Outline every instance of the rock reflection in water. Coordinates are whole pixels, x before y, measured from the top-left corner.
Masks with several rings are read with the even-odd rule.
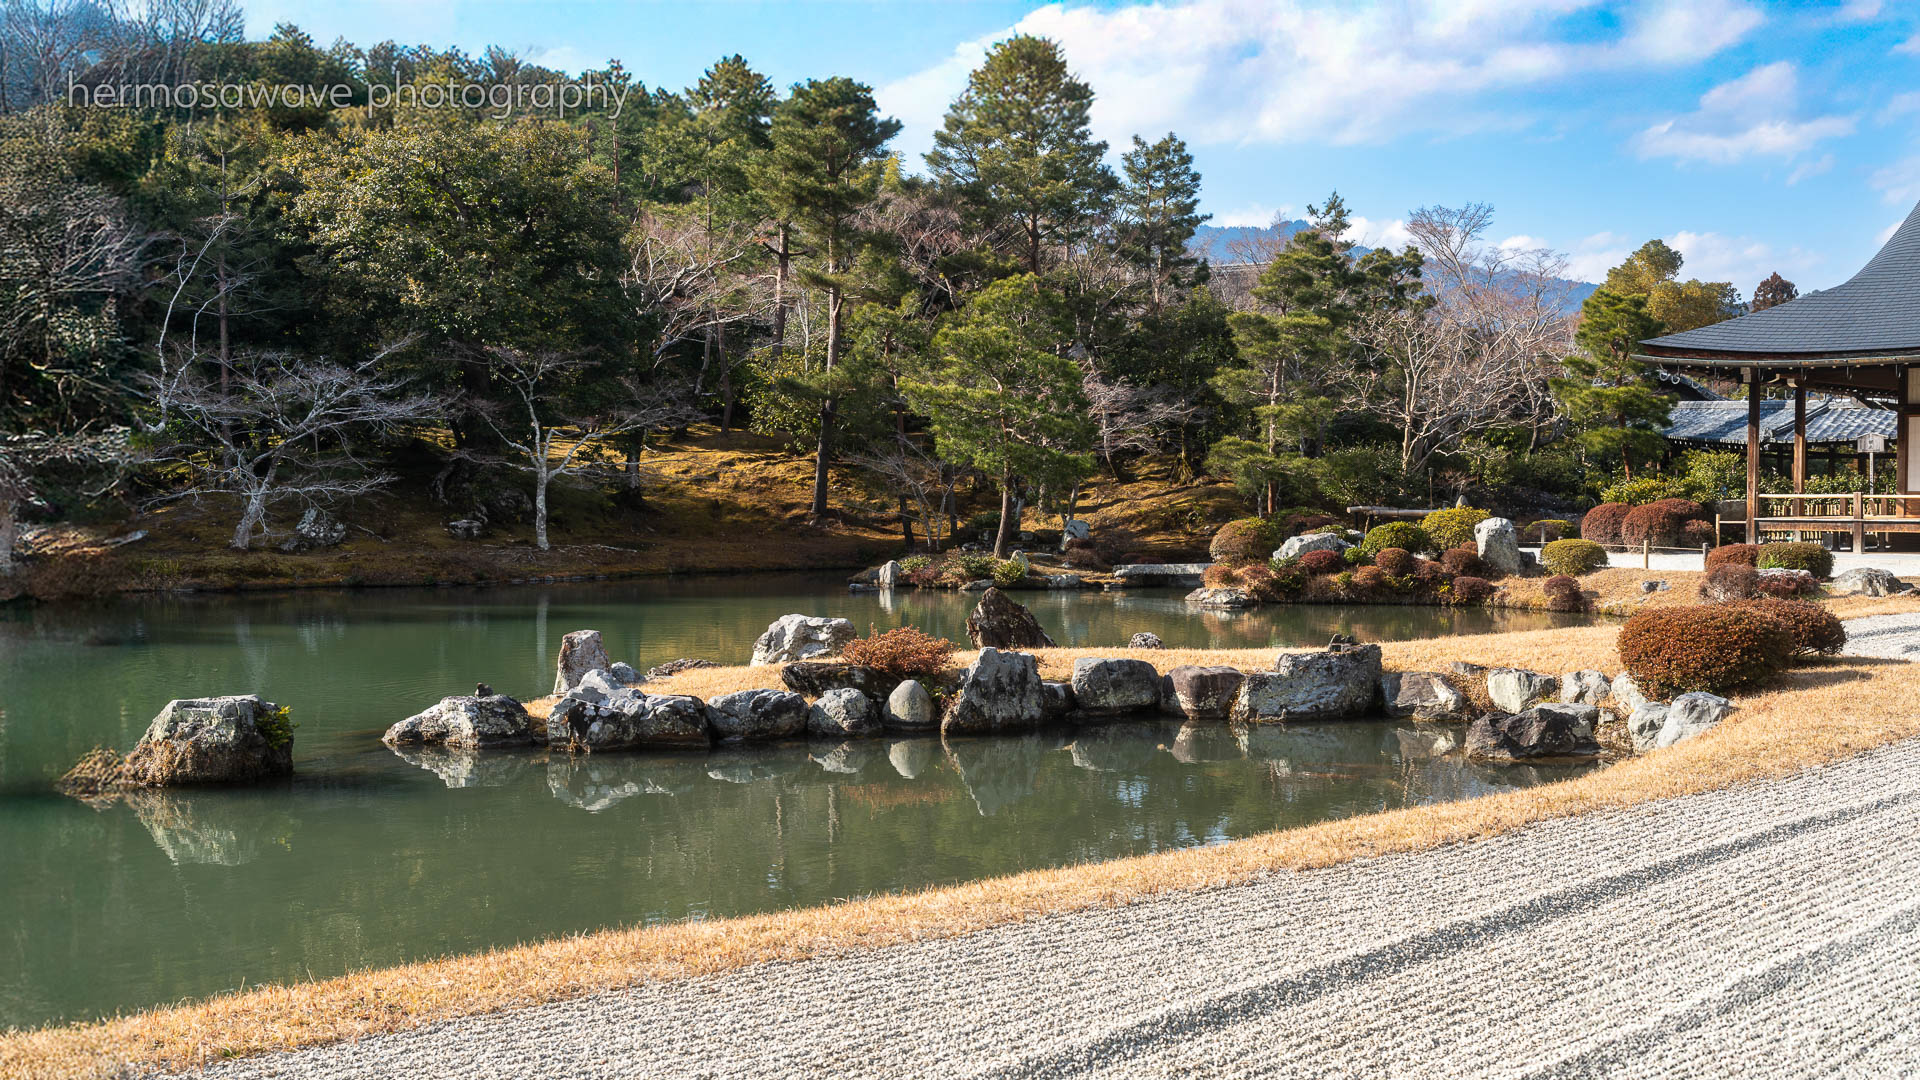
[[[1173,730],[1173,725],[1165,722],[1133,721],[1078,728],[1069,749],[1074,766],[1091,771],[1137,774],[1147,770],[1164,743],[1166,735]]]
[[[524,781],[529,773],[540,764],[540,756],[509,750],[481,750],[414,746],[390,748],[394,754],[409,764],[433,773],[449,788],[508,787]]]
[[[946,741],[945,746],[949,759],[982,815],[988,817],[1032,795],[1046,755],[1061,748],[1062,740],[1048,733],[959,738]]]
[[[285,846],[293,829],[293,819],[283,812],[262,812],[264,803],[248,794],[213,792],[195,795],[155,791],[127,792],[125,801],[151,836],[158,848],[176,865],[192,864],[236,867],[254,861],[268,846]]]
[[[941,748],[939,739],[933,735],[924,737],[895,739],[888,744],[888,757],[891,765],[901,777],[910,780],[918,778],[937,763]]]
[[[674,764],[657,758],[602,754],[566,755],[549,755],[547,766],[547,784],[553,796],[565,804],[593,813],[607,810],[625,800],[640,795],[671,796],[687,792],[692,786],[685,778],[661,773],[661,769],[672,769]]]
[[[860,773],[879,759],[881,752],[881,746],[874,740],[848,740],[837,743],[814,743],[809,746],[809,758],[827,773],[852,775]]]
[[[1175,759],[1185,764],[1238,760],[1246,756],[1230,726],[1225,721],[1190,721],[1181,725],[1174,739],[1171,752]]]

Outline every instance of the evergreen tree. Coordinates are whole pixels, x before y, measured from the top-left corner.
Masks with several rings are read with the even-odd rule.
[[[1076,240],[1110,200],[1117,181],[1102,160],[1108,144],[1091,139],[1088,116],[1094,93],[1087,84],[1071,76],[1059,46],[1044,38],[1018,35],[996,45],[949,110],[926,160],[935,178],[960,190],[971,219],[993,231],[1010,230],[1017,234],[1028,273],[1040,273],[1043,244]]]
[[[1672,402],[1656,391],[1649,369],[1630,355],[1641,341],[1660,333],[1660,323],[1649,313],[1646,298],[1641,294],[1622,295],[1604,287],[1589,296],[1583,305],[1575,342],[1581,352],[1562,361],[1566,374],[1551,383],[1563,414],[1578,433],[1578,440],[1588,453],[1604,460],[1618,459],[1629,479],[1635,455],[1645,460],[1661,452]]]
[[[1742,314],[1741,296],[1730,282],[1708,282],[1697,279],[1679,281],[1678,274],[1684,262],[1683,256],[1659,239],[1649,241],[1608,273],[1603,287],[1621,296],[1638,294],[1647,297],[1647,312],[1666,332],[1676,333],[1715,323]]]
[[[1192,157],[1182,141],[1171,133],[1151,146],[1135,135],[1132,149],[1123,157],[1124,182],[1119,191],[1116,245],[1120,258],[1148,273],[1153,311],[1161,309],[1164,291],[1197,262],[1187,249],[1198,227],[1212,216],[1198,213],[1201,177],[1192,167]]]
[[[827,291],[827,324],[814,485],[811,520],[822,521],[827,513],[828,470],[833,450],[835,410],[841,387],[833,382],[841,355],[846,285],[843,276],[851,265],[863,240],[854,218],[876,199],[883,173],[885,144],[901,129],[897,121],[880,116],[869,88],[844,77],[801,83],[776,110],[770,130],[771,147],[756,177],[775,218],[797,225],[812,247],[809,280]]]
[[[923,377],[903,380],[902,388],[913,409],[929,417],[940,457],[991,476],[1001,495],[1001,516],[994,555],[1005,558],[1011,538],[1017,531],[1016,494],[1022,481],[1065,487],[1093,472],[1091,449],[1094,436],[1077,364],[1058,353],[1064,341],[1060,301],[1033,275],[1021,275],[997,281],[978,292],[957,319],[934,337],[932,369]]]
[[[1797,298],[1799,294],[1794,283],[1782,277],[1778,272],[1774,272],[1756,287],[1750,305],[1750,310],[1756,312],[1767,309]]]

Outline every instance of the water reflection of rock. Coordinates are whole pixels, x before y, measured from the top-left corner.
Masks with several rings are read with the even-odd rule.
[[[1115,723],[1077,729],[1069,749],[1073,763],[1080,768],[1094,771],[1138,774],[1147,770],[1173,725],[1162,722],[1133,721]]]
[[[1190,721],[1182,724],[1172,744],[1171,751],[1175,759],[1186,764],[1221,761],[1238,760],[1246,756],[1232,728],[1225,721]]]
[[[1395,735],[1402,758],[1411,761],[1441,757],[1456,750],[1460,744],[1457,736],[1452,729],[1423,728],[1400,728],[1395,730]]]
[[[1399,749],[1396,724],[1357,723],[1237,725],[1233,730],[1237,743],[1249,758],[1270,762],[1280,773],[1318,773],[1341,774],[1364,768],[1377,768]]]
[[[937,737],[898,738],[890,742],[888,748],[888,758],[895,771],[902,777],[909,780],[916,779],[935,765],[939,757],[940,743]]]
[[[125,800],[161,851],[176,865],[188,864],[238,866],[255,860],[269,844],[284,843],[292,828],[292,819],[282,812],[262,812],[258,800],[211,793],[191,797],[171,792],[136,791],[125,794]]]
[[[1062,746],[1058,738],[1042,733],[1014,736],[1005,735],[974,738],[957,738],[946,742],[945,747],[950,760],[982,816],[989,816],[1032,795],[1045,757]]]
[[[715,750],[705,761],[707,775],[713,779],[736,784],[748,784],[766,781],[794,772],[799,765],[804,763],[804,756],[796,761],[792,754],[779,752],[773,748],[759,749],[733,749]]]
[[[435,774],[449,788],[505,787],[521,782],[540,760],[535,755],[510,751],[412,747],[390,748],[398,757],[410,764]]]
[[[586,755],[550,755],[547,767],[548,786],[554,797],[567,804],[591,812],[600,812],[630,798],[641,795],[673,796],[691,790],[684,778],[671,775],[675,764],[642,757],[586,754]]]
[[[812,743],[809,747],[809,758],[823,770],[830,773],[851,775],[860,773],[879,758],[881,753],[879,745],[874,740],[847,740],[837,743]]]

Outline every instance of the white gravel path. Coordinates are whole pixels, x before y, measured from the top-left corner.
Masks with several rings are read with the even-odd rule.
[[[1843,651],[1849,655],[1915,660],[1920,658],[1920,614],[1902,614],[1871,616],[1843,621],[1848,634],[1848,643]]]
[[[1710,1078],[1896,1077],[1920,1074],[1920,740],[1774,782],[1539,825],[1489,840],[1099,911],[1039,919],[968,936],[627,990],[330,1047],[224,1064],[205,1075],[223,1078],[995,1077]]]

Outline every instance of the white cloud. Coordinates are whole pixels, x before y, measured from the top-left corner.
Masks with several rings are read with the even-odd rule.
[[[1835,155],[1828,153],[1815,160],[1802,163],[1790,173],[1786,182],[1791,187],[1802,180],[1830,172],[1835,163]]]
[[[1377,222],[1364,216],[1353,215],[1343,239],[1371,248],[1385,248],[1397,251],[1415,242],[1404,218]]]
[[[1898,230],[1904,219],[1895,219],[1879,233],[1876,239],[1876,245],[1884,245]]]
[[[582,50],[571,44],[532,51],[527,58],[529,63],[565,73],[579,72],[591,67],[599,67],[599,61],[591,58]]]
[[[1880,15],[1884,7],[1882,0],[1847,0],[1841,7],[1837,17],[1842,21],[1850,21],[1859,22],[1872,21]]]
[[[1915,34],[1892,48],[1892,52],[1909,55],[1920,54],[1920,34]]]
[[[1665,238],[1666,243],[1681,253],[1685,261],[1680,272],[1682,278],[1730,282],[1745,294],[1768,275],[1777,271],[1791,280],[1803,282],[1816,277],[1825,262],[1824,257],[1795,245],[1782,251],[1751,237],[1732,237],[1713,232],[1699,233],[1683,230]]]
[[[1891,122],[1906,115],[1920,110],[1920,91],[1911,91],[1898,94],[1889,99],[1880,111],[1877,118],[1883,123]]]
[[[1797,73],[1791,62],[1781,61],[1756,68],[1741,77],[1714,87],[1700,98],[1700,107],[1693,113],[1651,126],[1636,138],[1635,145],[1642,158],[1664,157],[1715,164],[1732,164],[1754,156],[1795,158],[1823,140],[1848,134],[1855,130],[1853,118],[1835,115],[1793,120],[1798,101]]]
[[[1523,234],[1517,234],[1500,241],[1497,246],[1500,250],[1510,252],[1522,252],[1536,250],[1549,247],[1546,241],[1539,238]]]
[[[927,148],[945,110],[992,43],[1018,31],[1060,41],[1075,73],[1095,88],[1094,134],[1117,145],[1133,134],[1177,130],[1193,144],[1290,143],[1311,140],[1348,144],[1381,141],[1413,130],[1448,133],[1524,122],[1524,116],[1480,102],[1491,91],[1545,88],[1583,73],[1643,69],[1695,63],[1745,38],[1764,18],[1747,0],[1640,0],[1623,11],[1612,35],[1568,41],[1561,20],[1590,8],[1593,0],[1385,0],[1365,7],[1330,0],[1165,0],[1116,8],[1064,1],[1035,9],[1006,31],[961,44],[948,59],[877,90],[882,107],[907,124],[899,145],[911,154]]]
[[[1870,177],[1869,184],[1881,192],[1885,201],[1890,203],[1910,205],[1920,200],[1920,156],[1909,156],[1879,169]]]
[[[1291,219],[1294,214],[1293,208],[1285,204],[1273,208],[1261,203],[1255,202],[1232,210],[1215,213],[1209,224],[1224,227],[1264,227],[1279,219]]]

